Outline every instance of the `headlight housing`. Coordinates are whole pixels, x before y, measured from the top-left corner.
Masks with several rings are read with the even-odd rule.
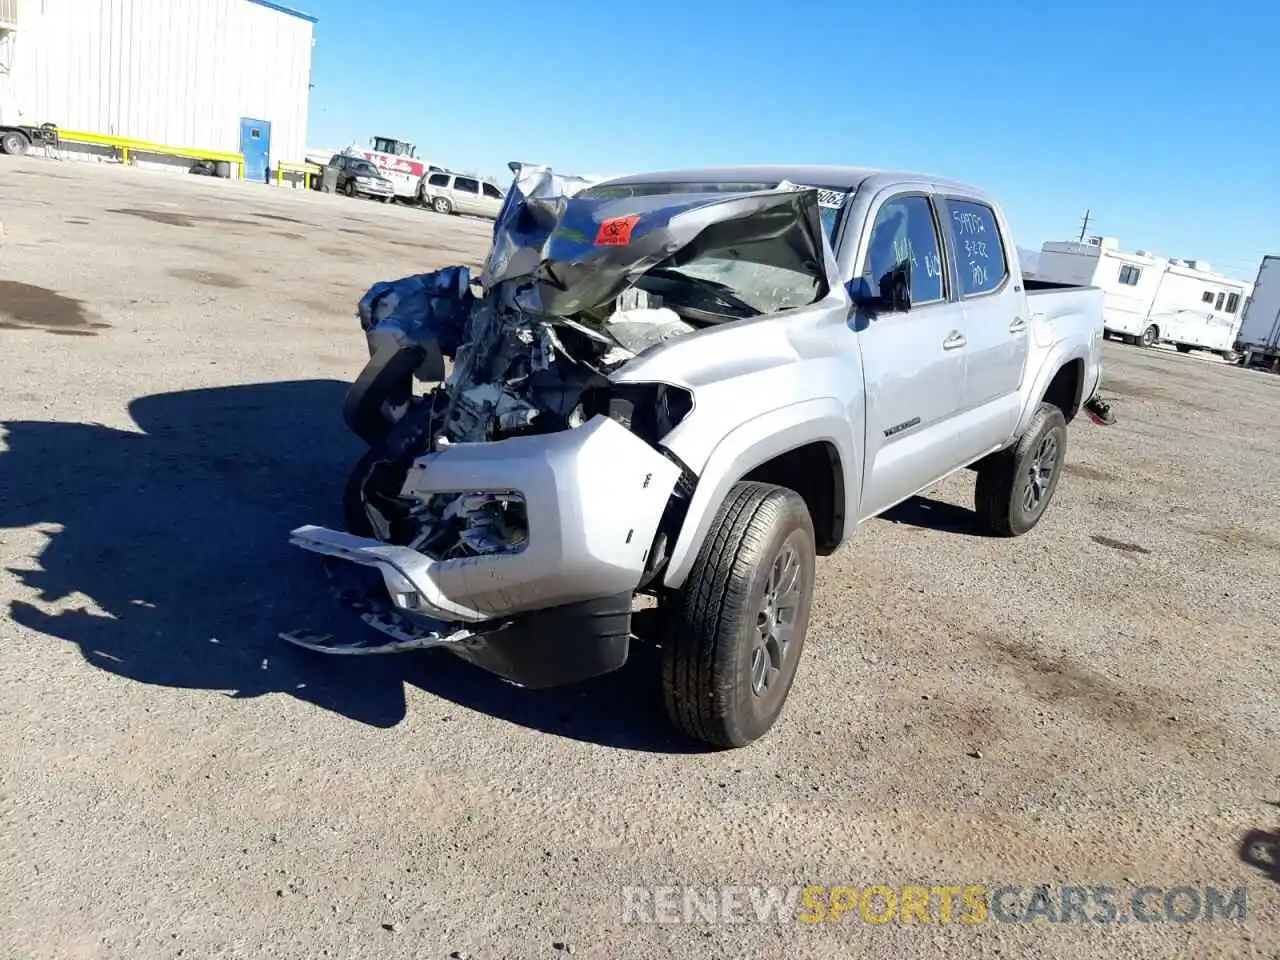
[[[587,391],[576,413],[581,416],[571,416],[571,424],[577,426],[594,416],[602,414],[618,422],[640,438],[655,446],[688,416],[694,405],[693,395],[686,389],[662,383],[619,383]]]

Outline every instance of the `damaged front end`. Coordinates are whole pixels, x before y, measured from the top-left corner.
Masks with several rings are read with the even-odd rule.
[[[692,392],[676,384],[615,383],[611,376],[640,354],[704,328],[811,303],[827,294],[821,226],[815,192],[790,186],[738,194],[615,194],[606,184],[578,193],[544,167],[520,171],[494,231],[494,242],[480,278],[460,266],[373,286],[357,310],[370,349],[370,362],[347,396],[345,420],[371,447],[350,478],[344,504],[346,533],[306,526],[292,532],[295,545],[379,572],[392,609],[366,613],[366,621],[392,637],[388,647],[443,645],[515,682],[542,687],[613,670],[626,659],[632,597],[658,574],[695,480],[660,444],[694,407]],[[294,642],[331,652],[369,652],[368,644],[344,645],[290,636]],[[441,384],[426,394],[415,394],[413,380]]]

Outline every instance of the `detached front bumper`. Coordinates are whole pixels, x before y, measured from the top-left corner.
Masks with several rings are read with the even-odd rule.
[[[407,613],[452,623],[487,624],[538,611],[631,593],[640,583],[659,524],[681,471],[675,464],[614,421],[601,416],[574,430],[489,443],[461,444],[419,458],[408,473],[401,495],[422,500],[439,493],[520,493],[526,502],[528,537],[520,551],[436,561],[412,549],[316,526],[302,526],[291,532],[291,543],[307,550],[374,568],[380,573],[394,607]]]

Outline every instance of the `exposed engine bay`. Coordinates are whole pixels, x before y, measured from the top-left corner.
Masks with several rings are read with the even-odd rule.
[[[574,429],[603,414],[654,446],[691,411],[694,397],[677,385],[616,383],[610,376],[638,356],[705,328],[811,304],[827,294],[818,191],[783,182],[772,189],[733,193],[603,184],[582,189],[542,168],[521,170],[495,225],[493,244],[479,278],[460,266],[372,286],[357,308],[373,359],[348,399],[347,421],[372,448],[352,477],[345,506],[348,530],[412,549],[436,560],[522,551],[529,537],[525,504],[517,489],[468,491],[413,496],[415,460],[460,444],[477,444]],[[426,395],[414,395],[413,379],[440,384]]]

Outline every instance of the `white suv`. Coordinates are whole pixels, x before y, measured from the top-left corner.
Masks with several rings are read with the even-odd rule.
[[[419,190],[419,201],[440,214],[459,213],[496,219],[501,210],[505,197],[504,192],[494,184],[469,176],[439,171],[429,173],[421,182]]]

